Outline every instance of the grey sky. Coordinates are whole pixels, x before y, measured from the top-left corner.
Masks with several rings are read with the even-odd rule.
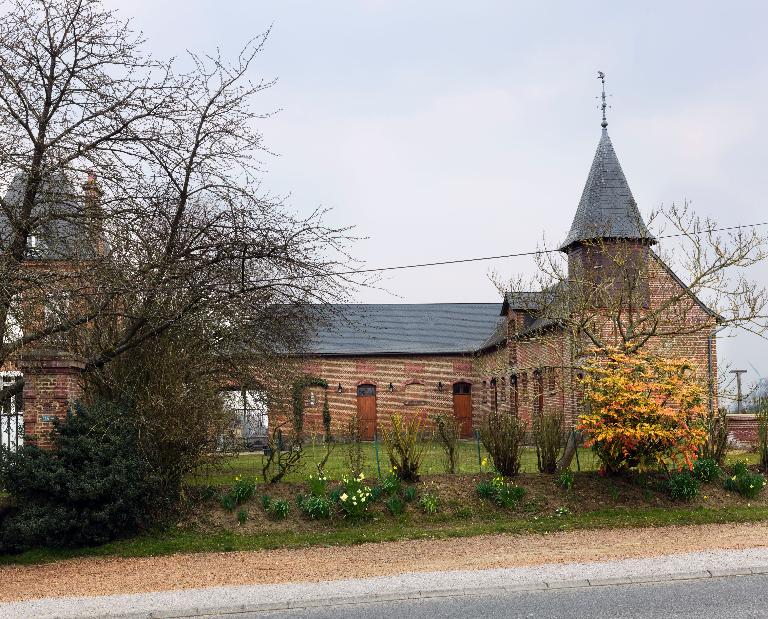
[[[253,76],[278,77],[280,82],[258,103],[265,112],[281,107],[281,112],[261,124],[268,146],[281,156],[265,158],[265,188],[276,194],[290,193],[289,206],[306,214],[319,205],[332,208],[331,222],[357,225],[357,233],[370,238],[358,243],[353,252],[370,267],[535,249],[543,233],[554,244],[567,234],[600,135],[596,70],[605,70],[610,94],[609,132],[641,210],[689,199],[697,211],[728,225],[766,220],[765,150],[768,134],[763,118],[768,107],[768,5],[762,2],[646,2],[358,1],[112,0],[149,38],[149,49],[158,56],[180,55],[185,48],[234,54],[246,40],[273,25],[272,34]],[[533,268],[528,258],[400,272],[380,281],[385,290],[362,290],[356,299],[368,302],[495,301],[499,296],[487,276],[490,268],[508,274]],[[748,369],[747,360],[768,376],[764,342],[751,336],[722,339],[720,356]]]

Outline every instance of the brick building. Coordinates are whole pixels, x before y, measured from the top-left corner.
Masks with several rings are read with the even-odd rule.
[[[661,323],[692,325],[691,330],[653,336],[645,346],[664,354],[692,359],[699,379],[709,386],[710,406],[715,406],[714,377],[717,371],[715,333],[717,316],[695,297],[653,251],[656,241],[646,229],[604,125],[603,130],[571,228],[560,249],[568,258],[568,278],[545,292],[509,292],[500,303],[341,305],[330,308],[321,327],[296,359],[300,372],[323,379],[330,387],[306,389],[304,430],[321,435],[323,402],[328,399],[334,435],[345,434],[350,419],[357,415],[363,435],[371,439],[395,412],[424,418],[436,413],[456,416],[463,436],[471,436],[485,413],[497,409],[530,419],[536,411],[562,411],[569,425],[575,421],[580,398],[576,379],[579,370],[578,343],[552,299],[577,281],[611,288],[611,258],[623,254],[643,274],[642,311],[660,310]],[[82,364],[77,358],[52,350],[22,354],[1,378],[11,380],[21,369],[26,379],[24,398],[26,431],[42,439],[54,416],[62,416],[79,392],[78,379]],[[55,271],[75,260],[82,265],[104,252],[100,232],[71,222],[83,220],[81,211],[56,220],[58,227],[39,231],[30,241],[30,268]],[[268,411],[268,402],[257,392],[233,390],[228,401],[238,417],[241,437],[257,445],[266,433],[266,415],[278,419],[287,413],[280,407]],[[91,209],[98,201],[98,190],[92,177],[80,192],[61,182],[41,194],[46,201],[38,208],[75,209],[78,202]],[[19,439],[17,430],[0,431],[3,445]],[[20,402],[7,404],[3,417],[8,422]],[[36,320],[45,320],[45,313],[56,307],[35,307]],[[599,328],[612,340],[608,320]],[[13,184],[5,200],[15,199]],[[673,306],[664,307],[671,297],[677,299]],[[594,301],[598,317],[602,306]]]
[[[98,224],[101,219],[98,215],[100,192],[94,175],[90,174],[85,184],[78,189],[64,174],[46,179],[39,188],[31,214],[36,223],[27,240],[23,274],[27,280],[25,295],[13,299],[8,314],[4,344],[14,347],[24,333],[22,325],[32,331],[41,331],[65,318],[71,307],[80,302],[78,297],[86,293],[87,273],[105,251],[104,239]],[[20,346],[0,368],[0,388],[13,384],[21,374],[25,378],[24,391],[3,402],[0,408],[0,449],[16,449],[24,443],[25,436],[42,446],[50,446],[49,432],[55,418],[63,418],[73,402],[80,397],[83,361],[70,352],[72,347],[68,337],[53,334],[38,342],[37,346]],[[26,178],[22,172],[12,180],[3,198],[4,204],[15,207],[21,205]],[[0,248],[7,250],[15,232],[4,215],[0,214]]]
[[[333,307],[329,318],[298,358],[302,372],[324,379],[329,385],[326,393],[310,388],[305,397],[305,430],[322,432],[321,406],[327,396],[335,432],[344,432],[351,416],[358,415],[364,435],[369,438],[397,411],[407,416],[440,413],[456,416],[464,436],[470,436],[484,414],[494,408],[528,417],[540,410],[562,410],[569,425],[575,420],[579,401],[577,378],[579,363],[576,341],[566,322],[551,312],[551,297],[559,292],[556,288],[540,292],[509,292],[500,304],[341,305]],[[697,299],[653,250],[656,240],[646,228],[608,135],[605,124],[570,231],[560,249],[568,258],[568,277],[559,288],[598,278],[611,289],[609,262],[622,251],[643,277],[640,313],[655,315],[658,334],[648,338],[645,349],[673,356],[687,356],[694,364],[697,378],[708,386],[710,406],[716,406],[713,378],[717,371],[715,337],[718,316]],[[599,326],[608,342],[613,338],[609,319]],[[593,302],[599,319],[601,304]],[[687,328],[670,328],[680,323]]]

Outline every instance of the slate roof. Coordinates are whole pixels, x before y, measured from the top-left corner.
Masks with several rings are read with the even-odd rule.
[[[566,251],[575,243],[603,238],[644,240],[650,244],[656,243],[655,238],[651,236],[640,214],[606,129],[604,127],[573,222],[567,237],[560,249]]]
[[[505,323],[505,318],[499,316],[499,303],[437,303],[433,304],[361,304],[333,305],[317,311],[323,311],[324,326],[313,336],[303,350],[302,354],[341,355],[471,353],[500,342],[501,324]]]
[[[77,192],[67,178],[62,176],[44,181],[37,195],[32,214],[33,216],[42,218],[43,222],[32,234],[37,240],[37,246],[29,249],[29,258],[41,260],[60,260],[64,259],[92,257],[94,253],[89,232],[82,222],[82,192]],[[3,199],[13,209],[20,208],[25,181],[24,173],[19,173],[12,180]],[[9,243],[12,230],[5,214],[0,208],[0,249]]]
[[[557,301],[558,289],[563,283],[559,283],[547,289],[540,291],[510,291],[505,294],[501,310],[501,314],[506,314],[509,309],[526,312],[535,312],[539,311],[547,305]]]

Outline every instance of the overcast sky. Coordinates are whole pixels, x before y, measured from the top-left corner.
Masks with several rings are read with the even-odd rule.
[[[689,199],[697,211],[727,225],[764,221],[766,217],[766,110],[768,106],[768,4],[761,2],[610,2],[409,1],[111,0],[148,38],[148,49],[158,56],[180,55],[187,49],[235,54],[248,39],[272,26],[270,39],[254,70],[254,77],[278,78],[278,84],[254,104],[264,111],[281,110],[260,125],[267,144],[279,157],[265,157],[265,189],[287,195],[290,208],[305,214],[320,206],[332,208],[330,222],[355,225],[362,239],[352,250],[368,267],[534,250],[544,234],[552,244],[566,237],[600,135],[596,70],[604,70],[610,94],[609,132],[641,211]],[[487,276],[492,268],[505,275],[532,270],[530,260],[518,259],[399,272],[380,281],[381,290],[363,290],[355,297],[362,302],[495,302],[499,295]],[[720,340],[721,358],[750,370],[749,361],[768,377],[765,342],[740,335]]]

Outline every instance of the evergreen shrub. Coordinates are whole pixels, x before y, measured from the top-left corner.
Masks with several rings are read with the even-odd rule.
[[[75,547],[101,544],[120,537],[134,534],[156,522],[177,500],[179,496],[168,496],[161,490],[167,486],[142,455],[139,445],[139,433],[132,414],[122,407],[108,403],[97,403],[87,407],[78,404],[64,422],[54,421],[53,450],[43,450],[33,445],[27,445],[7,455],[3,462],[2,482],[11,499],[11,507],[3,513],[0,522],[0,552],[18,552],[37,547]]]

